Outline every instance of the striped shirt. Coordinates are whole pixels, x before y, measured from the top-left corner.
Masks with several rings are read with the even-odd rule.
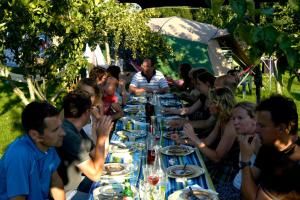
[[[139,88],[143,88],[147,87],[156,90],[154,89],[167,88],[168,86],[168,84],[164,76],[160,71],[156,70],[155,69],[154,74],[149,83],[148,81],[144,74],[141,73],[143,72],[138,72],[134,75],[130,84],[130,86],[133,86]]]

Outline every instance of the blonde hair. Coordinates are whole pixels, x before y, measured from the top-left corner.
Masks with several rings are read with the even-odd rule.
[[[230,119],[232,110],[234,107],[236,103],[234,95],[232,91],[228,88],[224,87],[224,88],[211,89],[209,93],[209,100],[214,103],[215,103],[219,110],[219,117],[221,121],[227,121]]]
[[[255,118],[255,113],[256,105],[254,103],[246,101],[242,102],[240,102],[235,105],[234,108],[239,108],[237,107],[244,109],[250,117],[251,118]]]

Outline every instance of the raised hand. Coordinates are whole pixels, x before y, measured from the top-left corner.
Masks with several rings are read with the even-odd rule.
[[[198,139],[198,138],[194,131],[194,130],[191,124],[190,123],[186,123],[183,127],[183,130],[185,134],[186,135],[193,141],[199,140]]]
[[[249,143],[249,139],[254,136],[252,135],[238,135],[237,137],[240,145],[241,159],[243,161],[249,161],[252,155],[253,154],[254,154],[259,145],[260,142],[258,137],[257,136],[253,138],[254,139],[250,142]]]
[[[99,120],[97,128],[97,136],[99,139],[103,139],[105,140],[109,135],[112,129],[113,125],[113,124],[112,120],[110,116],[103,116],[102,119]]]
[[[94,118],[96,120],[102,119],[100,118],[103,116],[103,112],[101,110],[100,106],[94,106],[91,108],[91,112],[92,118]]]

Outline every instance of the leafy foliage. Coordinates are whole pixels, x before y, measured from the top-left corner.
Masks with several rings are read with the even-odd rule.
[[[88,43],[93,47],[97,44],[104,47],[105,43],[109,44],[113,51],[114,57],[118,57],[118,52],[120,48],[130,49],[134,57],[138,56],[148,55],[154,52],[163,52],[158,49],[166,49],[165,43],[160,35],[152,34],[147,24],[149,18],[156,15],[154,11],[150,9],[141,11],[134,10],[129,4],[121,4],[117,3],[113,0],[104,2],[99,0],[63,0],[59,1],[45,0],[24,0],[18,1],[14,0],[12,1],[0,1],[0,11],[0,49],[1,53],[5,49],[11,49],[15,55],[17,64],[25,71],[25,74],[39,74],[48,79],[46,81],[53,83],[60,88],[70,85],[78,75],[81,68],[87,68],[88,64],[83,55],[85,44]],[[41,34],[46,37],[49,44],[41,56],[39,41]],[[3,53],[1,55],[1,60],[5,59]],[[45,85],[51,85],[51,83],[46,83]]]

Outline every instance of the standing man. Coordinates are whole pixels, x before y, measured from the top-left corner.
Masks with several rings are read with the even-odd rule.
[[[297,135],[298,123],[298,117],[296,105],[291,99],[278,95],[274,95],[264,100],[256,107],[257,123],[257,127],[256,131],[261,141],[262,145],[257,155],[253,167],[250,167],[251,164],[250,159],[255,147],[254,142],[249,143],[249,136],[243,136],[239,138],[240,142],[241,156],[240,168],[242,169],[242,192],[244,199],[249,200],[255,199],[264,200],[282,199],[291,200],[300,199],[300,186],[299,182],[300,178],[300,140]]]
[[[78,190],[83,195],[89,191],[92,181],[97,181],[101,175],[105,159],[105,141],[109,135],[112,125],[110,117],[104,116],[98,121],[95,124],[96,133],[97,137],[95,147],[93,142],[85,133],[82,128],[89,122],[91,111],[91,100],[89,95],[85,92],[79,90],[75,90],[64,97],[63,104],[64,114],[65,118],[62,126],[66,133],[62,146],[57,150],[62,161],[58,171],[63,180],[66,192]]]
[[[146,92],[147,93],[153,93],[154,91],[158,93],[165,93],[169,91],[169,87],[167,81],[164,76],[161,72],[155,69],[153,62],[151,59],[144,59],[144,60],[141,67],[142,67],[142,71],[141,72],[137,72],[133,77],[129,88],[130,92],[136,95],[139,95]]]
[[[63,138],[65,134],[62,128],[58,110],[54,107],[46,102],[32,102],[26,106],[22,114],[22,124],[25,130],[25,134],[13,142],[8,148],[0,161],[0,200],[12,199],[25,200],[49,199],[49,191],[51,192],[52,198],[56,200],[61,199],[65,199],[64,187],[61,179],[56,171],[60,161],[54,147],[62,146]]]

